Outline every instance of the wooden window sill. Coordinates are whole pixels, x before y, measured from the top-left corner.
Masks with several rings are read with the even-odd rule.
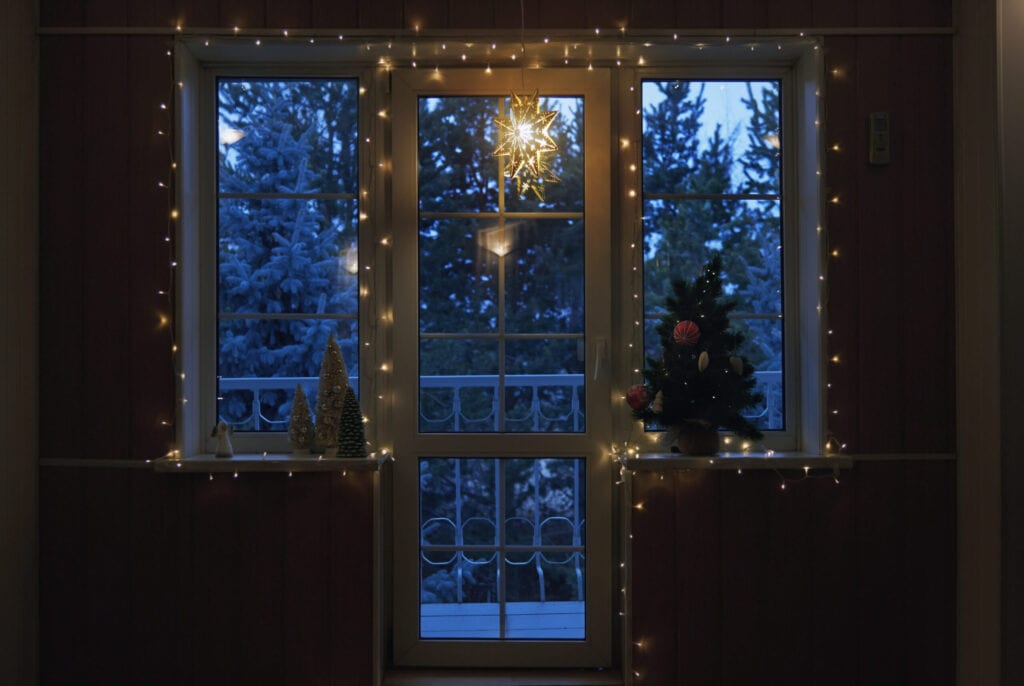
[[[203,454],[175,459],[165,457],[155,460],[151,463],[154,469],[161,472],[200,473],[225,472],[305,472],[328,471],[379,471],[390,456],[375,453],[366,458],[329,458],[313,455],[273,454],[237,454],[231,457],[216,457],[211,454]]]

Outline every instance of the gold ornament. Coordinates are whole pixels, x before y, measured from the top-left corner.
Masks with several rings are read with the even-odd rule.
[[[505,176],[516,180],[518,193],[522,195],[531,190],[539,200],[544,201],[544,184],[559,182],[558,176],[550,169],[549,155],[557,153],[559,147],[548,132],[557,115],[556,111],[542,111],[536,89],[531,96],[512,93],[509,116],[494,118],[499,130],[499,141],[493,155],[507,158]]]
[[[707,368],[709,364],[709,356],[707,351],[702,351],[698,357],[698,370],[703,373]]]

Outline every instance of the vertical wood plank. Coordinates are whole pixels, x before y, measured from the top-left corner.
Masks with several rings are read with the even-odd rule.
[[[856,529],[858,557],[856,595],[858,618],[857,652],[859,684],[891,683],[907,684],[908,675],[905,650],[907,636],[906,595],[909,588],[921,580],[907,577],[905,534],[907,530],[904,471],[899,464],[865,462],[857,464],[857,518]]]
[[[491,0],[448,0],[448,27],[452,29],[480,29],[493,28],[495,23],[495,2]],[[407,21],[409,16],[407,12]]]
[[[84,3],[84,23],[91,26],[110,27],[122,27],[127,25],[128,10],[127,6],[128,0],[91,0]]]
[[[266,27],[265,3],[252,0],[219,0],[219,19],[218,24],[223,27],[240,27],[243,31],[247,29],[260,29]]]
[[[677,25],[684,29],[719,28],[723,26],[722,6],[718,0],[675,0],[675,14]]]
[[[127,273],[121,284],[126,290],[126,304],[122,315],[126,322],[126,365],[124,381],[127,386],[131,457],[141,459],[155,458],[168,453],[174,442],[175,397],[174,364],[170,327],[161,327],[156,313],[161,311],[169,315],[167,298],[157,293],[171,289],[169,264],[173,246],[163,239],[173,231],[168,222],[168,192],[156,186],[158,179],[170,184],[170,141],[154,133],[159,130],[171,131],[173,127],[173,79],[165,42],[162,38],[134,37],[128,39],[128,129],[129,155],[125,199],[128,215],[128,229],[124,241],[131,257],[124,266]]]
[[[856,84],[850,73],[857,60],[857,43],[852,38],[830,38],[826,45],[824,95],[826,99],[823,145],[839,144],[846,154],[827,152],[825,163],[825,182],[827,255],[838,250],[838,258],[829,257],[827,267],[828,284],[827,317],[828,330],[826,358],[832,360],[836,355],[839,363],[829,363],[826,372],[827,389],[824,397],[828,429],[855,452],[862,449],[857,421],[859,406],[859,339],[861,332],[858,319],[858,295],[860,291],[860,237],[855,210],[858,204],[858,169],[855,152],[859,133]],[[830,201],[834,198],[838,199],[837,205]]]
[[[747,29],[768,26],[769,4],[761,0],[721,0],[722,24],[725,28]]]
[[[40,42],[40,247],[40,360],[39,381],[41,389],[54,389],[60,392],[40,391],[40,456],[45,458],[80,457],[84,453],[87,415],[84,411],[69,412],[66,398],[88,398],[83,382],[85,361],[83,345],[85,301],[83,289],[77,286],[85,279],[85,266],[81,257],[85,253],[86,232],[82,230],[85,168],[83,104],[86,98],[86,86],[83,74],[85,38],[75,37],[43,37]]]
[[[527,29],[535,29],[541,27],[541,5],[540,0],[523,0],[521,13],[519,3],[511,2],[495,2],[494,8],[495,18],[495,28],[502,29],[512,29],[519,30],[524,22]]]
[[[538,17],[538,28],[572,28],[578,26],[581,18],[586,17],[586,0],[563,0],[557,3],[548,3],[543,5]]]
[[[85,9],[83,0],[39,0],[39,21],[41,27],[77,27],[85,25]]]
[[[954,533],[956,529],[956,463],[952,461],[937,461],[924,463],[907,462],[902,465],[906,472],[906,488],[903,498],[906,504],[907,524],[903,542],[905,553],[905,601],[908,620],[904,637],[906,682],[910,686],[952,686],[956,681],[956,546]]]
[[[185,27],[216,27],[220,22],[220,9],[218,3],[207,0],[174,0],[174,22],[181,21]]]
[[[854,686],[858,683],[857,676],[858,631],[856,594],[857,572],[855,500],[857,474],[854,470],[840,473],[838,485],[831,479],[816,479],[810,486],[811,525],[807,541],[810,548],[810,570],[807,587],[813,603],[809,626],[812,638],[810,684],[828,684],[832,686]]]
[[[309,684],[328,683],[332,651],[337,648],[330,641],[329,601],[332,585],[341,581],[331,578],[329,527],[330,480],[335,474],[298,474],[287,480],[285,495],[285,536],[286,544],[284,596],[286,683]]]
[[[40,522],[40,590],[39,607],[40,683],[46,686],[74,683],[84,669],[84,645],[81,639],[88,629],[81,606],[87,592],[83,572],[84,548],[89,544],[84,535],[84,498],[76,477],[79,473],[68,470],[43,469],[40,473],[39,494]]]
[[[293,28],[312,28],[312,7],[311,0],[266,0],[266,24],[268,28],[278,28],[282,29]]]
[[[126,25],[133,27],[172,27],[184,19],[180,16],[176,6],[175,0],[149,0],[145,2],[130,0],[126,9]]]
[[[189,634],[181,618],[187,616],[192,597],[182,588],[182,580],[191,578],[191,509],[183,511],[175,505],[178,500],[191,494],[191,477],[168,477],[148,471],[132,470],[130,475],[129,522],[128,544],[130,549],[130,589],[125,593],[130,597],[131,616],[128,628],[125,677],[127,682],[157,686],[172,686],[191,682]]]
[[[813,26],[818,27],[848,27],[856,25],[856,15],[857,7],[856,3],[834,2],[834,0],[813,0]]]
[[[953,324],[954,301],[952,169],[953,163],[951,39],[944,37],[905,37],[900,39],[899,98],[892,114],[899,117],[900,140],[892,144],[902,158],[902,174],[898,182],[902,200],[899,216],[902,238],[906,335],[897,353],[903,357],[905,378],[900,386],[907,411],[904,419],[906,451],[954,452],[955,448],[955,358]]]
[[[634,642],[639,643],[633,647],[633,667],[640,675],[638,682],[642,684],[673,684],[681,682],[676,671],[676,632],[678,624],[676,605],[678,592],[674,585],[665,581],[677,578],[674,549],[675,535],[674,495],[672,488],[672,475],[664,476],[651,473],[638,473],[633,477],[632,544],[632,630]]]
[[[913,193],[900,185],[906,164],[905,146],[894,147],[891,164],[883,166],[869,165],[867,161],[867,119],[870,112],[891,111],[890,126],[894,141],[913,125],[898,106],[900,85],[893,67],[905,58],[898,38],[886,37],[858,38],[858,60],[853,75],[857,87],[856,134],[849,142],[845,154],[856,159],[860,200],[855,208],[860,253],[858,303],[859,354],[855,362],[858,375],[859,399],[855,410],[860,424],[860,450],[867,452],[899,452],[903,450],[906,407],[903,393],[893,393],[892,382],[905,382],[904,353],[893,345],[893,341],[902,341],[908,333],[903,266],[908,256],[903,253],[902,205]]]
[[[196,525],[194,531],[193,597],[195,601],[191,628],[194,684],[205,686],[221,686],[238,683],[236,677],[243,648],[238,635],[240,599],[238,581],[244,569],[239,550],[239,492],[242,475],[237,479],[219,473],[211,481],[199,481],[194,490],[194,507]],[[246,654],[252,648],[245,647]]]
[[[425,30],[432,30],[448,28],[449,9],[447,0],[404,0],[403,7],[403,22],[405,26],[410,27],[418,26]]]
[[[766,673],[779,683],[794,684],[811,684],[812,650],[811,622],[813,601],[809,589],[811,574],[811,553],[808,543],[812,513],[811,504],[811,483],[809,479],[792,481],[786,489],[774,488],[769,491],[769,552],[767,570],[768,583],[764,605],[767,611],[763,638],[770,648],[766,653],[767,663]]]
[[[676,627],[676,673],[680,682],[714,686],[721,683],[722,669],[723,622],[722,609],[722,525],[720,507],[723,480],[729,477],[717,472],[684,472],[666,475],[673,480],[675,501],[675,540],[663,543],[675,551],[674,567],[676,574],[667,581],[678,593],[675,615]]]
[[[284,652],[285,634],[289,629],[284,622],[285,579],[284,574],[286,550],[284,524],[286,476],[282,474],[247,474],[238,495],[239,527],[239,553],[242,564],[238,580],[239,608],[238,643],[246,658],[238,660],[238,683],[287,684]],[[246,650],[250,646],[258,646],[259,650]]]
[[[721,503],[722,575],[722,683],[726,685],[760,683],[770,663],[770,652],[776,648],[778,637],[770,636],[767,600],[773,590],[771,585],[774,581],[769,575],[770,544],[769,539],[769,502],[771,490],[777,487],[775,474],[763,472],[746,472],[741,476],[723,478]]]
[[[605,26],[630,28],[630,3],[625,3],[614,0],[585,0],[585,11],[583,15],[578,15],[575,20],[575,24],[571,23],[567,25],[574,28],[581,28]],[[580,27],[580,16],[584,17],[584,25]]]
[[[318,28],[323,28],[327,27],[341,29],[354,28],[360,26],[359,17],[359,0],[311,0],[311,17],[312,25]]]
[[[329,475],[330,505],[328,513],[330,548],[330,574],[331,578],[329,603],[331,644],[333,648],[330,655],[330,683],[373,683],[373,591],[383,570],[374,570],[373,559],[374,519],[373,515],[374,473],[359,472],[340,477]]]
[[[63,273],[57,276],[64,290],[79,289],[83,292],[83,327],[81,344],[84,358],[82,400],[93,399],[84,432],[75,438],[88,453],[85,457],[130,457],[131,446],[116,437],[123,436],[125,422],[131,419],[125,371],[128,364],[126,312],[130,295],[124,287],[125,269],[132,259],[128,249],[128,206],[122,201],[128,182],[128,152],[130,143],[124,133],[130,130],[127,80],[128,64],[127,39],[123,37],[90,37],[85,44],[83,80],[85,87],[81,135],[86,131],[83,176],[78,182],[83,187],[84,197],[80,210],[83,215],[83,251],[74,258],[83,262],[84,273],[82,282],[69,281]],[[59,339],[50,343],[65,347],[69,341]]]
[[[674,27],[678,26],[675,3],[670,0],[634,0],[630,4],[629,26],[635,28],[655,28]]]
[[[775,28],[799,28],[810,27],[814,25],[814,0],[771,0],[768,11],[767,26]]]
[[[359,4],[358,9],[359,28],[408,28],[403,20],[402,5],[401,0],[377,0],[369,3],[365,2]]]

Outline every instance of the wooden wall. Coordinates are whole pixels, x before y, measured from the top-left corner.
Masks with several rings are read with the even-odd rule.
[[[836,484],[828,479],[794,484],[783,494],[774,473],[686,473],[638,477],[636,493],[649,504],[636,524],[634,632],[649,642],[634,656],[643,683],[799,684],[952,683],[955,624],[955,465],[937,457],[955,451],[951,78],[951,37],[909,29],[951,26],[950,1],[670,0],[525,0],[527,28],[657,27],[831,29],[824,42],[827,66],[825,139],[842,147],[827,159],[826,186],[840,201],[828,208],[828,228],[839,257],[830,261],[829,351],[842,361],[830,369],[830,426],[852,453],[927,458],[859,463]],[[241,479],[156,475],[144,469],[46,466],[40,480],[42,683],[286,683],[369,684],[369,626],[371,495],[369,477],[243,475]],[[43,0],[41,44],[41,458],[142,460],[166,453],[174,437],[161,423],[173,416],[175,400],[169,333],[158,326],[159,290],[166,287],[166,194],[155,183],[167,177],[166,116],[158,106],[172,95],[167,36],[119,33],[118,28],[171,26],[327,28],[519,29],[519,3],[488,0],[219,0]],[[866,115],[888,110],[893,129],[893,164],[875,169],[866,164]],[[96,33],[61,32],[58,28],[95,27]],[[905,32],[870,32],[871,27],[908,28]]]

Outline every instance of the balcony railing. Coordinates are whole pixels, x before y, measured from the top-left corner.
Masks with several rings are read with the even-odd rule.
[[[443,424],[455,431],[500,431],[499,380],[498,375],[439,375],[420,377],[422,391],[447,391],[445,395],[431,394],[435,404],[440,396],[450,398],[450,407],[436,408],[427,417],[421,412],[421,424]],[[529,412],[514,419],[517,431],[541,431],[552,425],[563,427],[563,431],[579,432],[585,428],[585,415],[581,400],[585,379],[584,374],[531,374],[527,375],[505,375],[503,388],[529,397]],[[268,417],[264,411],[263,392],[286,392],[289,398],[297,385],[301,384],[308,395],[315,395],[318,383],[317,377],[222,377],[219,381],[220,393],[239,392],[251,394],[245,412],[237,416],[220,418],[241,430],[262,431],[283,431],[287,429],[288,419]],[[783,426],[783,383],[781,371],[757,371],[755,375],[759,389],[765,396],[764,404],[744,414],[764,428],[774,428]],[[463,392],[473,389],[490,391],[491,401],[487,412],[476,416],[468,414]],[[551,414],[543,401],[543,392],[558,388],[570,401],[561,413]],[[350,377],[350,382],[358,396],[359,377]]]

